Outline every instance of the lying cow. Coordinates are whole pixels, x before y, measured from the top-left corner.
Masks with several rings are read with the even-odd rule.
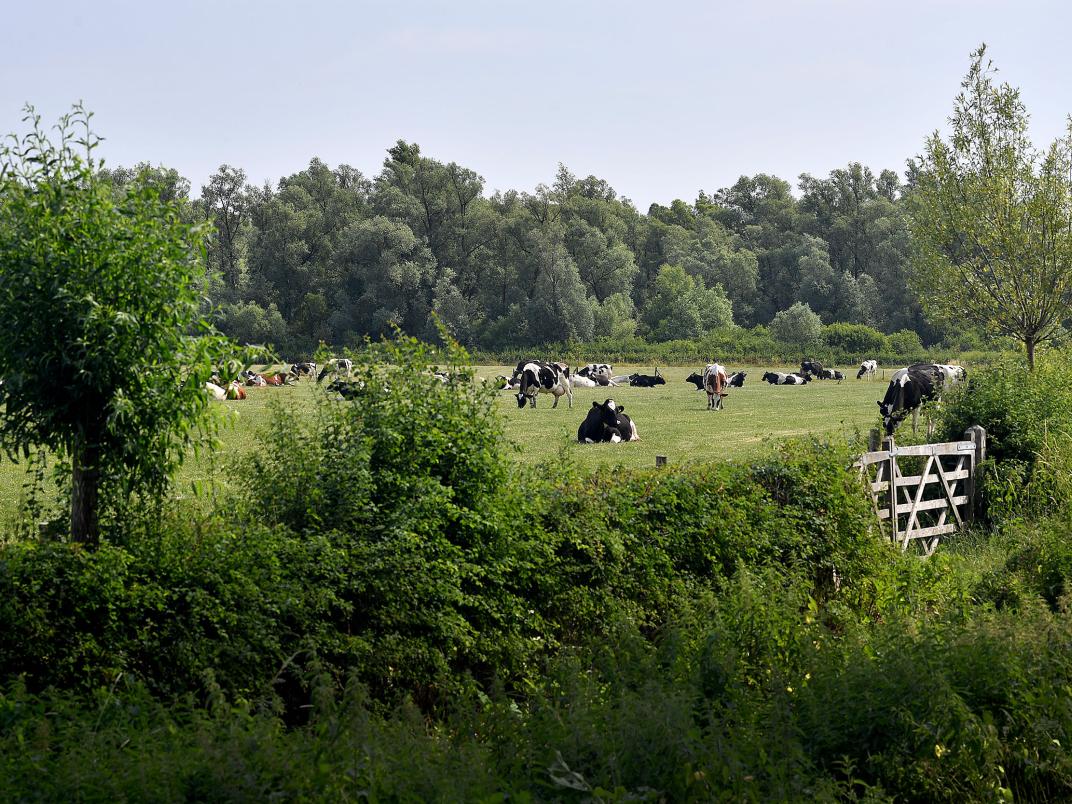
[[[579,376],[589,378],[595,380],[597,375],[602,375],[609,379],[613,373],[613,367],[609,364],[587,364],[576,371],[575,376]]]
[[[560,397],[565,394],[568,398],[568,406],[572,409],[573,395],[569,377],[568,365],[561,363],[547,363],[531,361],[520,367],[520,386],[517,394],[518,408],[524,408],[527,402],[531,408],[536,408],[536,398],[539,393],[551,393],[555,398],[552,407],[556,408]]]
[[[322,382],[329,374],[333,374],[337,377],[344,376],[348,378],[352,376],[353,368],[353,364],[351,360],[344,358],[335,358],[327,361],[320,372],[317,377],[317,383]]]
[[[809,376],[804,376],[793,373],[771,372],[765,372],[762,379],[773,385],[800,385],[807,384],[810,380]]]
[[[610,398],[603,403],[593,402],[590,410],[578,429],[578,442],[591,444],[603,442],[618,443],[624,441],[639,441],[636,425],[624,412],[624,406],[620,407]]]
[[[658,385],[664,385],[666,381],[659,373],[658,369],[656,366],[654,375],[644,375],[637,373],[628,376],[628,385],[635,387],[654,387]]]
[[[814,377],[818,379],[825,379],[824,372],[825,370],[821,363],[812,359],[804,359],[801,364],[800,375],[810,379]]]
[[[307,361],[292,364],[290,371],[296,376],[301,377],[307,376],[311,378],[316,376],[317,370],[317,365],[315,362]]]
[[[743,371],[738,371],[729,375],[725,384],[729,387],[742,388],[748,373]],[[686,378],[686,381],[695,385],[697,391],[704,390],[704,381],[702,372],[694,372]]]
[[[819,376],[820,379],[831,380],[835,380],[839,383],[845,379],[844,373],[838,370],[828,369],[823,369],[822,373]]]

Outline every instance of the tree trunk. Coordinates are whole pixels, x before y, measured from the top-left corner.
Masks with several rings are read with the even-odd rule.
[[[95,549],[99,544],[98,501],[100,481],[99,458],[99,450],[96,444],[87,444],[83,437],[78,437],[72,449],[71,531],[71,539],[75,542],[81,542],[91,549]]]
[[[1035,367],[1035,355],[1036,341],[1034,337],[1027,337],[1025,340],[1025,344],[1027,355],[1027,359],[1029,370],[1033,372]]]

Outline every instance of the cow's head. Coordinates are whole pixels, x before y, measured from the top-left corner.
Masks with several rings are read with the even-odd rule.
[[[698,372],[694,372],[688,376],[685,381],[694,384],[698,390],[702,389],[703,385],[703,378]]]
[[[519,391],[516,395],[517,400],[519,409],[523,409],[525,406],[527,398],[525,393]]]
[[[882,418],[886,435],[891,436],[903,417],[903,410],[899,411],[896,408],[894,403],[886,403],[879,401],[878,404]],[[900,411],[901,415],[897,415]]]
[[[613,399],[607,399],[604,403],[593,402],[593,409],[597,411],[600,423],[605,429],[613,429],[617,427],[617,419],[618,413],[621,409],[617,405]]]

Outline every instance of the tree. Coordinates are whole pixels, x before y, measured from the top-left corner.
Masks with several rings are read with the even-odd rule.
[[[771,322],[770,331],[774,338],[784,344],[806,352],[817,347],[820,343],[822,338],[822,325],[820,317],[810,309],[807,303],[798,302],[789,308],[776,314]]]
[[[713,330],[733,326],[732,306],[721,286],[717,285],[709,289],[704,286],[703,281],[693,278],[681,266],[663,265],[652,285],[652,291],[643,311],[642,320],[646,324],[650,337],[657,341],[698,338]]]
[[[224,164],[209,179],[209,184],[202,186],[201,203],[207,215],[213,219],[217,235],[211,242],[210,256],[213,266],[222,273],[228,287],[234,292],[239,286],[241,246],[240,230],[248,218],[249,194],[246,185],[246,175],[244,171]]]
[[[955,100],[951,136],[946,141],[935,131],[911,172],[914,186],[909,195],[910,226],[915,245],[914,282],[928,316],[940,322],[958,320],[1016,338],[1025,345],[1029,366],[1034,367],[1036,346],[1056,338],[1072,300],[1072,129],[1040,154],[1027,136],[1028,116],[1018,90],[1006,84],[997,85],[984,46],[973,52],[971,67]]]
[[[90,114],[77,107],[58,123],[58,142],[51,143],[31,107],[26,111],[33,130],[22,139],[12,135],[0,147],[0,378],[0,445],[13,461],[41,447],[57,451],[71,462],[71,538],[95,546],[99,539],[99,509],[138,491],[162,491],[174,466],[182,459],[207,400],[203,386],[226,345],[199,313],[205,229],[182,223],[177,202],[164,200],[151,183],[133,182],[120,194],[99,173],[92,153],[97,140],[89,129]]]

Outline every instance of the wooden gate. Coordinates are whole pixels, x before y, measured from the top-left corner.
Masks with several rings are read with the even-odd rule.
[[[892,438],[885,439],[878,450],[877,430],[872,433],[872,450],[860,457],[855,465],[868,482],[876,514],[889,528],[889,537],[904,550],[917,547],[925,556],[933,553],[942,536],[957,531],[973,519],[976,471],[985,456],[985,430],[978,425],[965,432],[963,441],[897,447]],[[902,460],[908,473],[902,471]]]

